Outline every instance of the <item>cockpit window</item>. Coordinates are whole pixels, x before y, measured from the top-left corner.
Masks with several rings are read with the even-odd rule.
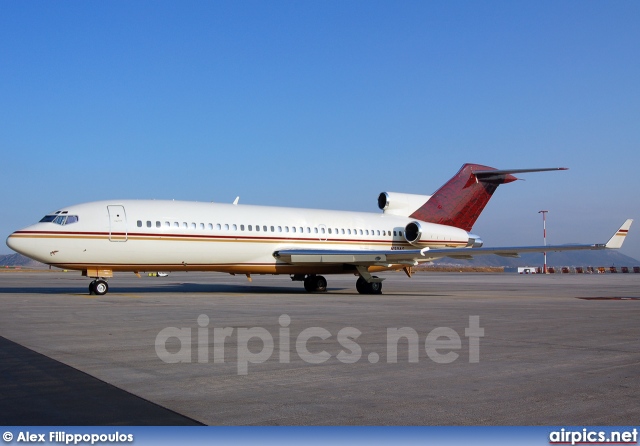
[[[58,211],[55,215],[47,215],[40,220],[41,223],[47,223],[51,222],[60,225],[67,225],[75,223],[79,221],[79,217],[75,215],[60,214]]]

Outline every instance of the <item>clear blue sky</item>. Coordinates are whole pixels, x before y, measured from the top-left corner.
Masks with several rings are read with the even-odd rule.
[[[542,243],[540,209],[549,209],[549,243],[604,242],[627,217],[637,219],[622,253],[640,258],[640,1],[447,2],[443,1],[113,1],[4,1],[0,3],[0,168],[2,191],[0,237],[34,222],[49,211],[75,203],[114,198],[158,198],[230,202],[239,194],[243,203],[377,211],[376,198],[381,190],[430,194],[453,175],[465,161],[501,168],[567,166],[570,171],[522,175],[526,180],[500,187],[474,228],[490,246]],[[0,252],[11,252],[3,243]]]

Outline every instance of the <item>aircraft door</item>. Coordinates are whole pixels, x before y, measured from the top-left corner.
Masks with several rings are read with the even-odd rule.
[[[127,223],[125,210],[123,206],[119,205],[109,205],[108,208],[110,228],[109,229],[109,240],[112,242],[126,242],[128,238],[127,229]]]

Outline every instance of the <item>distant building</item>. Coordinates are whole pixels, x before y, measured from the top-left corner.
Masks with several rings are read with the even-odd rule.
[[[522,274],[536,274],[541,273],[541,268],[537,267],[525,266],[523,267],[505,267],[504,271],[507,272]]]

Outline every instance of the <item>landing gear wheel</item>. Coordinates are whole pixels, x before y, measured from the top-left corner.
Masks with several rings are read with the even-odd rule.
[[[108,286],[107,282],[101,279],[92,282],[94,294],[100,296],[105,295],[108,291]]]
[[[95,293],[95,285],[96,281],[94,279],[89,285],[89,293],[90,295],[94,295]]]
[[[315,279],[316,287],[316,291],[322,292],[326,292],[327,288],[327,280],[322,276],[316,276],[316,281]]]
[[[373,294],[378,295],[382,294],[382,282],[372,282],[368,284],[369,294]],[[377,279],[378,277],[377,276],[373,276],[373,278]]]
[[[304,279],[304,287],[307,292],[313,292],[314,290],[314,285],[312,282],[312,276],[309,276]]]
[[[326,291],[327,283],[326,279],[322,276],[310,275],[305,278],[304,283],[305,290],[308,292],[322,292]]]
[[[375,282],[367,283],[365,279],[361,277],[359,277],[356,283],[356,287],[357,291],[361,294],[368,294],[377,295],[382,294],[382,282]],[[373,278],[377,279],[377,276],[373,276]]]

